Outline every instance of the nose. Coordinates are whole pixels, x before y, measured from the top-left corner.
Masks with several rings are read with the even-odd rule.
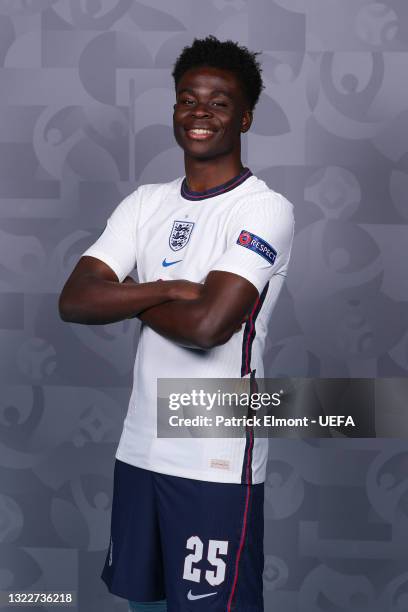
[[[195,116],[199,116],[199,117],[211,115],[211,111],[210,111],[208,106],[204,103],[200,103],[198,102],[194,107],[192,110],[192,114]]]

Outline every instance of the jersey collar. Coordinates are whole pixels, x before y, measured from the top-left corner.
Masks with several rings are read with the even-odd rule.
[[[249,168],[245,167],[240,173],[228,181],[222,184],[207,190],[201,191],[193,191],[188,188],[185,176],[181,185],[181,196],[186,199],[194,201],[210,198],[227,192],[235,188],[241,184],[252,175],[252,173]]]

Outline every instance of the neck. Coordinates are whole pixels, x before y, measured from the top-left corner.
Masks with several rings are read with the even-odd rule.
[[[228,181],[238,175],[244,168],[240,158],[234,159],[230,158],[222,162],[219,158],[212,160],[199,160],[185,157],[185,174],[188,188],[193,191],[204,191],[218,186]]]

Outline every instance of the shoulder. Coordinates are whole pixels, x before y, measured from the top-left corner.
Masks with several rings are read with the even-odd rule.
[[[143,208],[147,204],[150,206],[156,202],[160,203],[164,198],[168,197],[169,193],[178,190],[182,180],[182,176],[172,181],[165,183],[147,183],[141,184],[135,189],[123,197],[118,204],[115,212],[120,213],[134,215]]]
[[[264,214],[268,216],[294,218],[294,206],[284,195],[272,189],[262,180],[254,176],[253,180],[244,194],[237,200],[234,208],[236,212],[240,212],[248,214]]]
[[[165,196],[169,195],[170,193],[179,191],[182,180],[182,177],[179,177],[171,181],[163,183],[148,183],[142,184],[130,195],[133,195],[142,201],[147,199],[156,198],[160,199]]]

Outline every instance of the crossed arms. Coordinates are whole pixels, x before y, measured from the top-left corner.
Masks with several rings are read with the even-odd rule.
[[[227,272],[211,271],[203,284],[180,280],[137,283],[129,276],[121,284],[114,271],[101,260],[85,255],[79,261],[66,283],[59,298],[59,313],[63,321],[86,324],[106,324],[137,316],[140,320],[162,336],[186,347],[209,349],[227,342],[241,326],[243,321],[253,307],[258,297],[258,292],[254,285],[239,275]]]

